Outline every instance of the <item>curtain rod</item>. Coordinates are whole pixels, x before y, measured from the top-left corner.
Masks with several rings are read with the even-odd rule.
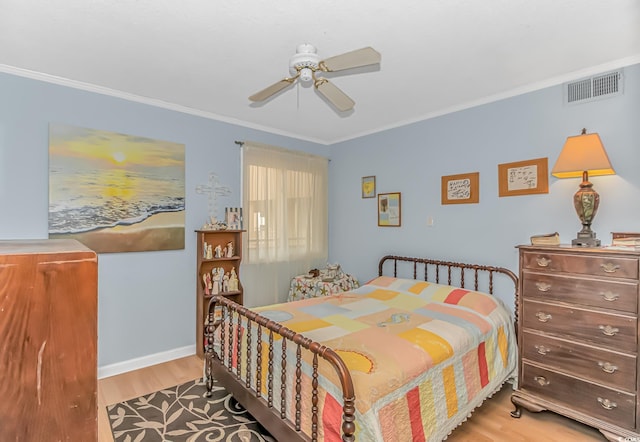
[[[294,151],[284,148],[278,146],[274,146],[268,145],[269,147],[281,150],[292,152],[300,155],[304,155],[308,156],[313,157],[323,158],[330,162],[332,160],[331,159],[324,157],[304,152],[300,151]],[[242,141],[235,140],[234,143],[239,146],[242,147],[245,143],[246,142]],[[258,144],[260,143],[256,143],[254,144]]]

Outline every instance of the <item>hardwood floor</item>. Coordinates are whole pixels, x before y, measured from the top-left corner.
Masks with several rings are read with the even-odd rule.
[[[180,384],[197,378],[203,374],[203,363],[201,359],[194,355],[189,357],[177,359],[169,362],[122,374],[98,380],[98,442],[114,442],[106,410],[106,406],[141,396],[168,387]]]
[[[509,414],[513,409],[510,399],[510,386],[506,385],[503,389],[477,409],[469,419],[449,436],[447,442],[534,442],[544,441],[601,442],[606,440],[597,430],[550,412],[531,413],[524,410],[520,419],[514,419]],[[107,405],[127,400],[164,388],[186,382],[202,375],[202,360],[195,355],[162,364],[99,380],[98,387],[98,442],[113,442],[106,409]]]

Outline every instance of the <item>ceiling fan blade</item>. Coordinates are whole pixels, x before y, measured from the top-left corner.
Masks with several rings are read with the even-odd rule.
[[[316,89],[340,111],[344,112],[350,110],[355,106],[355,102],[337,87],[325,79],[324,78],[316,80],[315,85]]]
[[[265,100],[275,94],[289,86],[298,78],[298,76],[291,78],[285,78],[276,83],[273,84],[249,97],[249,100],[256,102]]]
[[[359,49],[329,58],[320,62],[319,67],[322,71],[329,72],[337,71],[375,64],[380,63],[381,59],[381,54],[369,46],[364,48]]]

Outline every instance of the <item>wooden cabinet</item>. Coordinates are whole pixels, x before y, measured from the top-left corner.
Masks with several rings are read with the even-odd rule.
[[[0,241],[0,374],[0,439],[8,441],[97,441],[97,258],[95,253],[75,240],[33,240],[29,241]]]
[[[520,406],[532,411],[550,410],[597,428],[610,441],[627,440],[640,440],[640,426],[638,346],[638,312],[640,252],[607,248],[589,248],[565,246],[520,246],[519,250],[520,262],[519,292],[517,301],[519,360],[519,385],[511,397],[516,409],[511,415],[520,417]]]
[[[198,356],[203,357],[204,351],[204,324],[206,319],[209,300],[213,294],[217,293],[225,296],[237,303],[243,304],[243,289],[240,280],[240,266],[242,258],[242,236],[243,230],[196,230],[197,238],[196,325],[196,351]],[[217,277],[221,272],[228,277],[227,281]],[[237,280],[234,284],[232,276],[234,272]]]

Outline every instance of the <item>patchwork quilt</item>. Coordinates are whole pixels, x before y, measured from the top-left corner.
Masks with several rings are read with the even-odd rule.
[[[497,298],[479,292],[417,280],[380,277],[356,289],[337,295],[262,307],[253,310],[313,340],[332,348],[344,360],[352,375],[356,400],[356,439],[362,441],[441,441],[477,407],[509,378],[516,375],[516,342],[512,315]],[[341,441],[342,395],[338,377],[330,365],[320,358],[319,371],[319,440]],[[289,342],[284,351],[286,360],[286,380],[284,389],[274,382],[274,408],[286,403],[288,418],[294,420],[295,345]],[[311,387],[302,388],[302,429],[310,434]],[[261,392],[266,396],[269,334],[263,328]],[[282,379],[282,364],[281,339],[273,334],[274,349],[272,356],[275,381]],[[249,360],[243,350],[239,361],[233,357],[236,370],[238,361],[243,380],[249,361],[254,379],[257,350],[253,350]],[[246,329],[243,323],[240,342],[234,339],[233,348],[258,348],[255,324],[252,333],[252,343],[247,343]],[[311,378],[312,356],[306,353],[302,367],[303,377]],[[310,379],[305,379],[302,385],[310,385]],[[253,379],[253,388],[257,389],[257,381]]]

